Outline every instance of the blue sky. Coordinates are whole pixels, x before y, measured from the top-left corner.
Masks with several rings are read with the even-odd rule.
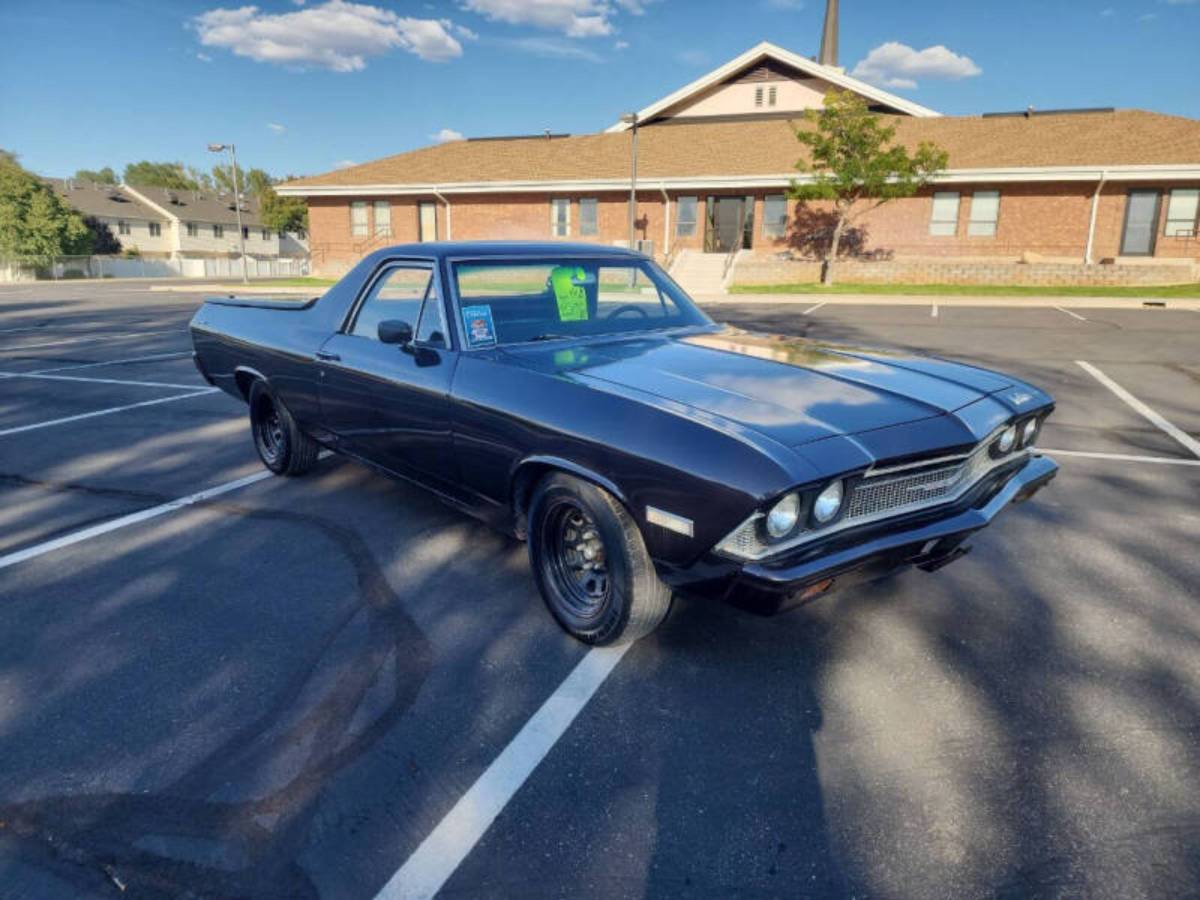
[[[810,56],[817,51],[824,0],[458,0],[423,2],[320,0],[259,0],[257,7],[242,7],[247,0],[109,0],[4,0],[0,5],[0,147],[17,152],[27,167],[51,176],[139,159],[178,160],[207,169],[216,160],[203,149],[209,141],[236,141],[241,162],[277,173],[311,174],[428,144],[445,130],[468,136],[600,130],[626,109],[640,107],[765,39]],[[842,5],[841,62],[916,101],[952,115],[1012,109],[1096,106],[1138,107],[1200,118],[1200,92],[1195,62],[1200,41],[1200,0],[1009,0],[1005,2],[846,0]]]

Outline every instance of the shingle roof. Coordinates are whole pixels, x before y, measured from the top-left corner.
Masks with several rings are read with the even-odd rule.
[[[158,211],[122,191],[119,186],[101,184],[73,179],[59,179],[47,178],[46,183],[71,206],[86,216],[99,216],[118,219],[136,219],[165,221],[165,217]]]
[[[1120,110],[1025,116],[986,117],[976,116],[923,118],[891,117],[900,141],[911,147],[930,140],[948,151],[950,169],[1062,166],[1108,166],[1154,164],[1200,164],[1200,121],[1140,110]],[[539,137],[458,141],[429,147],[287,183],[288,188],[367,185],[429,185],[507,181],[554,181],[620,179],[629,176],[629,134],[600,133],[556,138]],[[776,175],[790,172],[805,148],[796,141],[793,129],[806,123],[778,118],[747,119],[647,126],[639,131],[639,177],[651,182],[657,178]]]
[[[132,189],[148,200],[162,207],[183,221],[192,221],[200,223],[215,223],[236,226],[237,218],[232,194],[201,190],[193,191],[131,185]],[[242,220],[244,226],[261,226],[257,199],[242,193]]]

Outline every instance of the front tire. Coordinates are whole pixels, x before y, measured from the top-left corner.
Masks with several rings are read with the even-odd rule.
[[[668,614],[672,591],[658,578],[637,525],[623,505],[609,493],[595,485],[564,473],[553,473],[538,483],[529,506],[528,543],[531,565],[545,603],[560,625],[576,638],[588,644],[605,645],[632,642],[654,630]]]
[[[320,449],[318,444],[302,432],[289,412],[272,394],[268,387],[261,381],[254,381],[249,393],[249,407],[251,428],[256,450],[264,465],[275,474],[294,476],[303,475],[315,466]]]

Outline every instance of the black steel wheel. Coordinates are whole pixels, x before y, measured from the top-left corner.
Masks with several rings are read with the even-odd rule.
[[[657,576],[637,526],[623,505],[608,492],[589,482],[558,471],[544,478],[535,489],[529,505],[528,539],[530,559],[543,599],[559,623],[576,638],[591,644],[611,644],[632,641],[650,632],[667,616],[671,598],[670,590]]]
[[[262,381],[256,381],[251,387],[248,397],[252,435],[257,452],[265,466],[274,473],[292,476],[304,474],[315,465],[320,450],[319,445],[301,431],[287,410],[276,398]]]

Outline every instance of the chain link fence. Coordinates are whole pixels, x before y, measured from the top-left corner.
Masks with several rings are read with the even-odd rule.
[[[242,278],[242,262],[237,257],[172,258],[112,256],[58,256],[50,260],[18,258],[0,259],[0,283],[51,280],[74,280],[127,278]],[[265,259],[246,257],[246,272],[251,279],[308,276],[310,267],[308,257],[281,257]]]

